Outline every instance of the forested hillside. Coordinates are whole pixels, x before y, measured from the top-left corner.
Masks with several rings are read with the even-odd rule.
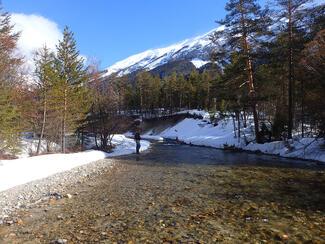
[[[293,135],[298,133],[301,137],[308,136],[324,137],[325,108],[322,96],[325,92],[324,73],[324,48],[325,4],[313,6],[310,1],[302,0],[280,0],[271,8],[259,6],[256,1],[244,0],[240,1],[230,0],[226,7],[228,13],[226,17],[217,22],[224,27],[210,34],[210,40],[214,43],[214,47],[210,54],[210,63],[197,69],[193,66],[188,66],[170,63],[164,64],[151,70],[140,70],[124,76],[106,78],[108,84],[115,87],[120,95],[119,110],[130,110],[149,113],[157,112],[162,108],[169,113],[186,109],[204,109],[213,113],[217,111],[233,113],[237,117],[253,115],[256,127],[255,132],[259,143],[263,141],[259,136],[262,124],[266,124],[272,135],[272,140],[290,139]]]
[[[139,65],[140,69],[124,71],[103,75],[95,63],[86,66],[79,53],[73,33],[66,27],[54,53],[45,46],[35,54],[35,70],[32,83],[24,74],[22,67],[25,60],[17,55],[16,48],[20,33],[14,32],[9,14],[1,9],[0,36],[0,151],[2,155],[18,153],[20,137],[27,132],[33,133],[38,142],[36,154],[40,153],[41,141],[47,141],[47,152],[56,151],[57,147],[51,148],[51,142],[60,147],[62,152],[66,152],[68,135],[76,134],[75,145],[83,146],[85,133],[91,133],[101,140],[100,148],[107,150],[114,146],[110,143],[114,133],[121,133],[131,128],[132,122],[130,115],[146,117],[169,115],[182,110],[191,109],[200,109],[209,111],[213,121],[216,113],[234,117],[238,124],[250,118],[254,119],[256,142],[261,143],[272,140],[283,140],[290,139],[294,136],[305,137],[325,137],[325,101],[323,97],[325,93],[325,4],[312,5],[309,0],[278,0],[272,8],[259,6],[255,0],[230,0],[226,6],[227,14],[223,20],[218,20],[219,28],[201,37],[188,40],[168,50],[172,53],[171,59],[163,59],[154,65]],[[152,56],[151,62],[157,62],[157,56]]]

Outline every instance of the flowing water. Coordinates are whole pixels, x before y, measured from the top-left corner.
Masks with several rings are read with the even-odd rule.
[[[176,144],[172,142],[155,143],[149,151],[139,156],[131,155],[117,158],[116,170],[98,177],[89,184],[74,187],[71,192],[76,191],[80,193],[71,199],[65,199],[55,202],[46,202],[21,215],[23,224],[2,229],[0,234],[4,234],[3,243],[46,243],[57,238],[67,239],[71,243],[199,243],[272,243],[276,242],[299,243],[325,243],[325,166],[317,163],[239,152],[234,152]]]

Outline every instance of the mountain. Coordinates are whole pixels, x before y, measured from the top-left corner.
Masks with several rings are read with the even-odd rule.
[[[124,60],[120,61],[109,67],[104,71],[103,78],[113,74],[119,76],[127,75],[140,70],[148,70],[160,75],[168,74],[174,71],[178,72],[187,73],[196,68],[198,69],[210,62],[210,54],[213,48],[213,44],[211,42],[209,36],[216,30],[213,30],[205,34],[194,38],[188,39],[173,45],[163,48],[149,50],[129,57]]]

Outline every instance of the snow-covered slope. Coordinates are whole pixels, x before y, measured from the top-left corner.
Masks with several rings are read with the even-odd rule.
[[[197,68],[199,68],[209,62],[210,53],[213,47],[209,37],[215,29],[206,34],[180,42],[176,44],[163,48],[148,50],[144,52],[131,56],[124,60],[120,61],[109,67],[108,67],[104,76],[108,76],[115,73],[119,76],[125,75],[141,69],[151,70],[172,61],[186,60],[193,63]]]
[[[155,133],[153,129],[142,135],[142,138],[155,140],[172,139],[177,139],[187,144],[212,147],[222,149],[224,149],[226,145],[249,151],[258,151],[267,154],[277,155],[282,157],[315,160],[322,162],[325,162],[325,151],[324,147],[325,143],[325,139],[307,138],[302,138],[297,136],[292,140],[287,142],[281,141],[275,141],[262,144],[257,144],[252,142],[254,138],[253,131],[254,131],[252,118],[248,122],[249,126],[246,128],[241,127],[241,138],[234,138],[234,126],[231,118],[224,118],[215,126],[207,122],[208,115],[203,111],[194,111],[194,110],[189,113],[200,115],[205,118],[205,120],[189,118],[183,120],[159,133]],[[246,141],[251,141],[247,146]]]

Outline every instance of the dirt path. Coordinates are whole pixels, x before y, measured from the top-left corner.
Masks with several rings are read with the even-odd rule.
[[[117,160],[117,167],[112,171],[82,185],[77,185],[69,190],[73,198],[51,199],[40,203],[31,209],[18,212],[18,224],[0,227],[0,243],[66,243],[96,243],[163,243],[213,243],[218,242],[231,243],[280,242],[285,241],[319,243],[325,243],[325,195],[325,178],[323,170],[319,171],[301,169],[243,166],[161,163],[152,161],[152,155],[148,154],[138,161],[128,158]]]

